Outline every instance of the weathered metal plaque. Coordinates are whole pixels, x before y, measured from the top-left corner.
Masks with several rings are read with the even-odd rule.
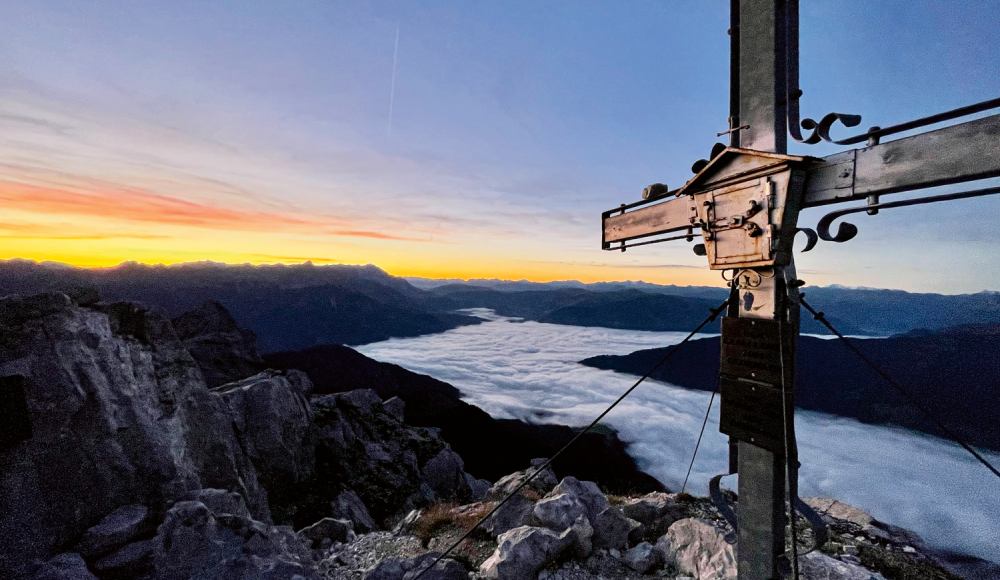
[[[721,398],[720,431],[732,437],[779,454],[784,454],[784,426],[782,396],[780,388],[725,377],[721,377]],[[789,392],[786,403],[789,410],[794,409],[794,396]],[[793,429],[791,420],[788,425]],[[794,431],[791,435],[794,442]]]
[[[774,320],[747,318],[725,317],[722,321],[721,356],[720,373],[736,378],[742,378],[777,385],[781,385],[781,354],[779,321]]]

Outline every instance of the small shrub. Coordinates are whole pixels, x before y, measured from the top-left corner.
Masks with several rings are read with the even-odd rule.
[[[420,540],[425,547],[430,540],[441,532],[452,527],[459,527],[451,511],[457,505],[450,503],[439,503],[431,506],[424,511],[413,525],[411,533]]]

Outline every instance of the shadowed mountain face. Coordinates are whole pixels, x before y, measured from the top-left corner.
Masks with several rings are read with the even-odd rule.
[[[460,400],[461,392],[453,386],[428,376],[409,371],[397,365],[375,361],[347,347],[326,345],[295,352],[275,353],[264,356],[266,364],[276,368],[302,370],[313,380],[315,394],[333,393],[361,389],[372,389],[382,398],[398,397],[406,403],[405,420],[411,425],[441,428],[441,435],[464,460],[467,471],[475,476],[493,481],[507,474],[524,468],[535,457],[549,457],[577,434],[571,427],[555,425],[536,425],[514,420],[496,420],[478,408]],[[613,433],[589,432],[572,448],[554,462],[553,467],[557,474],[572,474],[580,479],[594,481],[610,492],[617,493],[658,491],[664,488],[656,479],[641,472],[626,451],[625,446]]]
[[[433,312],[419,302],[423,292],[373,266],[314,266],[310,264],[294,266],[231,266],[209,263],[198,263],[164,267],[126,263],[113,268],[93,270],[15,260],[0,262],[0,295],[29,294],[46,291],[70,291],[79,287],[94,288],[105,301],[133,301],[165,310],[170,316],[178,316],[210,300],[223,306],[240,326],[257,334],[262,352],[299,349],[320,344],[357,344],[445,331],[460,325],[479,323],[477,318],[441,312]]]
[[[996,403],[1000,396],[1000,324],[980,324],[960,326],[936,331],[917,331],[884,339],[862,339],[853,341],[856,346],[948,426],[972,445],[1000,451],[1000,410]],[[940,430],[880,377],[872,371],[839,341],[802,336],[799,341],[797,366],[796,407],[855,418],[867,423],[893,424],[942,436]],[[720,339],[716,337],[691,341],[680,348],[670,361],[652,374],[653,378],[688,388],[711,391],[715,388],[719,369]],[[648,349],[621,356],[597,356],[580,361],[585,365],[639,375],[645,373],[662,358],[668,349]]]

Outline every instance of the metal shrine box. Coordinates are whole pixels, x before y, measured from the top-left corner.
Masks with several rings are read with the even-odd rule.
[[[710,267],[717,270],[740,268],[782,266],[790,263],[795,229],[806,173],[804,165],[808,158],[729,147],[725,149],[704,166],[694,177],[675,193],[676,199],[657,198],[606,211],[603,215],[602,248],[610,250],[619,242],[624,250],[626,241],[658,236],[671,232],[686,231],[689,239],[700,228]],[[652,243],[676,238],[643,242]],[[641,211],[630,211],[642,207]],[[782,229],[787,224],[787,232]]]
[[[719,269],[782,266],[790,263],[794,230],[781,236],[783,223],[795,228],[806,173],[802,168],[805,157],[793,156],[727,147],[676,193],[678,197],[687,196],[693,200],[698,214],[692,216],[693,224],[701,228],[710,269]]]

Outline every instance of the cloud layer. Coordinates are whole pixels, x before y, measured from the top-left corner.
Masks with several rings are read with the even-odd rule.
[[[866,510],[883,521],[913,529],[934,544],[1000,561],[1000,547],[989,538],[1000,537],[1000,496],[982,491],[996,488],[995,478],[956,444],[903,429],[875,426],[824,414],[798,411],[795,420],[801,459],[800,494],[833,497]],[[361,346],[358,350],[376,359],[391,362],[454,384],[469,401],[495,416],[574,425],[586,425],[636,381],[636,377],[581,366],[576,361],[599,354],[625,354],[641,348],[660,347],[678,342],[685,333],[656,333],[517,322],[477,308],[476,313],[493,322],[412,339],[397,339]],[[675,490],[680,489],[710,395],[648,380],[604,420],[618,430],[642,468]],[[726,438],[718,432],[718,403],[716,399],[688,487],[696,493],[707,493],[707,479],[726,470],[728,453]],[[724,484],[736,489],[735,477],[728,477]]]

